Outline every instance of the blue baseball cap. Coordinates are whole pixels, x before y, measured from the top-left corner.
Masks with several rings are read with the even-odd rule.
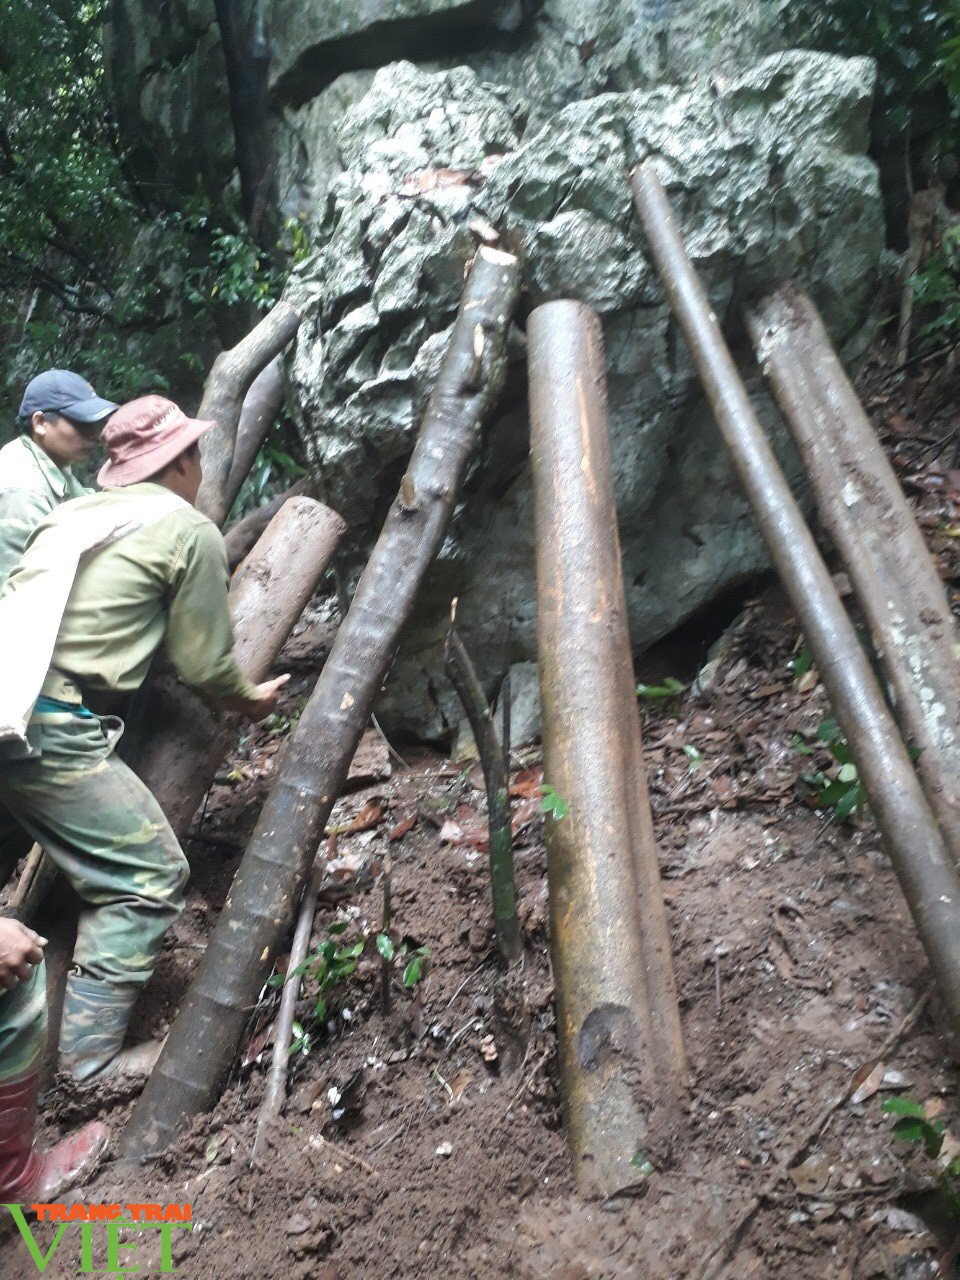
[[[71,371],[54,369],[45,371],[33,378],[26,388],[18,415],[20,419],[29,420],[35,412],[56,412],[67,418],[83,424],[93,424],[102,422],[118,408],[117,404],[97,396],[92,386],[81,376]]]

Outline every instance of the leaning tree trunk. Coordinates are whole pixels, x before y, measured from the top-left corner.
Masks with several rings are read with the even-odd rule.
[[[548,817],[547,841],[553,971],[556,978],[562,1088],[575,1177],[581,1192],[609,1197],[642,1179],[634,1158],[659,1146],[656,1136],[675,1128],[687,1077],[671,951],[645,777],[624,593],[607,424],[603,342],[599,318],[582,303],[561,300],[537,308],[528,323],[532,462],[534,480],[540,677],[543,708],[544,778],[568,806],[563,816]]]
[[[231,509],[273,424],[279,415],[283,399],[282,360],[279,354],[264,367],[254,380],[244,398],[239,419],[231,465],[225,485],[223,501],[227,512]]]
[[[835,714],[846,735],[877,822],[952,1023],[960,1031],[960,878],[894,721],[821,556],[754,411],[701,284],[686,253],[665,192],[652,162],[646,164],[633,175],[634,199],[672,310],[683,328],[721,434],[812,653]]]
[[[205,433],[201,441],[203,479],[196,504],[197,508],[221,527],[229,511],[227,486],[231,470],[238,427],[245,398],[254,380],[294,337],[300,324],[300,315],[288,302],[280,301],[261,322],[234,347],[218,355],[207,381],[196,417],[215,421],[218,427]]]
[[[821,519],[844,561],[867,620],[891,690],[894,712],[906,737],[919,752],[917,768],[929,800],[956,862],[960,862],[960,664],[957,629],[943,586],[918,525],[883,448],[834,351],[815,307],[806,296],[789,287],[763,300],[747,317],[762,369],[770,381],[811,480]]]
[[[286,502],[230,583],[230,603],[234,629],[234,654],[245,675],[256,684],[264,679],[323,575],[346,526],[338,515],[313,499],[298,497]],[[182,837],[236,735],[240,715],[218,716],[184,685],[165,676],[155,682],[148,711],[150,722],[159,726],[157,732],[143,742],[131,763],[161,806],[178,837]]]
[[[516,259],[484,247],[477,252],[450,341],[406,475],[312,695],[289,742],[278,773],[192,987],[124,1135],[123,1150],[127,1156],[148,1156],[165,1147],[192,1118],[213,1104],[234,1061],[243,1030],[292,919],[317,846],[422,581],[442,541],[465,470],[479,443],[481,426],[495,402],[505,370],[505,338],[520,284]]]

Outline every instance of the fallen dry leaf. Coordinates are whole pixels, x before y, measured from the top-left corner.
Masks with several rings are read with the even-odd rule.
[[[401,839],[404,836],[415,826],[418,818],[418,814],[414,814],[395,825],[388,833],[388,840],[393,841]]]
[[[536,794],[525,798],[513,809],[511,819],[511,829],[514,837],[531,824],[540,816],[540,796]]]
[[[451,1105],[458,1103],[462,1098],[473,1079],[470,1073],[463,1071],[452,1077],[449,1082],[450,1096],[449,1100]]]
[[[851,1090],[849,1101],[853,1104],[860,1104],[874,1095],[882,1086],[885,1064],[881,1062],[863,1064],[854,1074],[849,1085]]]
[[[823,1152],[816,1152],[803,1163],[788,1170],[789,1175],[800,1194],[809,1196],[816,1195],[824,1189],[827,1183],[830,1171],[830,1165],[828,1157]]]
[[[539,793],[542,787],[543,777],[543,770],[541,766],[530,769],[524,770],[517,774],[509,789],[509,794],[514,797],[528,797]]]
[[[345,828],[346,835],[367,830],[379,824],[383,816],[382,804],[375,800],[368,800]]]

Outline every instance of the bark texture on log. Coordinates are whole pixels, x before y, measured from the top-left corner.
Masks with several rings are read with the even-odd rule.
[[[652,1134],[675,1127],[687,1075],[667,925],[645,778],[624,595],[608,436],[602,332],[598,317],[582,303],[563,301],[539,306],[528,322],[532,460],[534,481],[540,676],[543,714],[544,777],[570,807],[563,818],[547,818],[552,961],[556,981],[562,1081],[567,1130],[577,1184],[583,1193],[611,1196],[642,1178],[631,1160],[650,1147]]]
[[[244,673],[256,684],[265,678],[328,565],[346,525],[336,513],[312,499],[297,496],[284,504],[230,583],[230,602],[234,628],[234,653]],[[150,692],[149,719],[159,729],[141,743],[132,765],[159,802],[178,837],[182,837],[232,743],[242,717],[234,714],[217,715],[181,683],[166,675],[156,679]]]
[[[821,320],[811,300],[791,286],[762,301],[747,317],[761,366],[771,383],[812,482],[820,517],[845,563],[866,618],[891,691],[896,718],[906,739],[921,751],[916,765],[928,798],[956,861],[960,862],[960,651],[956,625],[942,582],[900,484],[876,434],[831,345]]]
[[[421,582],[442,541],[465,470],[479,443],[481,428],[498,395],[506,367],[505,340],[520,284],[517,259],[493,250],[480,249],[473,264],[450,341],[406,475],[314,691],[287,746],[274,783],[192,987],[124,1135],[123,1150],[129,1156],[145,1156],[163,1149],[195,1115],[213,1104],[235,1058],[247,1020],[295,912],[320,837],[345,777]]]
[[[287,302],[280,301],[239,344],[218,356],[207,380],[197,417],[215,421],[218,426],[201,437],[201,454],[203,465],[203,479],[196,504],[197,508],[221,527],[228,513],[227,486],[233,460],[236,437],[244,400],[256,376],[279,354],[295,335],[300,323],[299,313]]]
[[[960,878],[881,691],[825,565],[753,409],[705,293],[685,251],[667,196],[652,164],[646,164],[633,175],[634,198],[670,304],[682,326],[721,433],[814,658],[835,713],[845,733],[888,852],[952,1023],[960,1031]]]
[[[225,531],[224,538],[229,566],[232,572],[241,564],[272,520],[288,500],[301,496],[314,497],[315,486],[311,477],[303,477],[272,501],[252,511]]]
[[[239,420],[234,450],[224,494],[224,502],[228,513],[231,509],[249,473],[257,455],[280,411],[283,399],[282,372],[282,359],[277,355],[255,378],[244,398]]]

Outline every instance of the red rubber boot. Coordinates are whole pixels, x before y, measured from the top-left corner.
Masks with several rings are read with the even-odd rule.
[[[37,1153],[33,1148],[41,1073],[37,1070],[17,1080],[0,1083],[0,1203],[50,1203],[59,1194],[95,1169],[107,1144],[108,1132],[105,1126],[97,1122],[86,1125],[45,1153]]]

